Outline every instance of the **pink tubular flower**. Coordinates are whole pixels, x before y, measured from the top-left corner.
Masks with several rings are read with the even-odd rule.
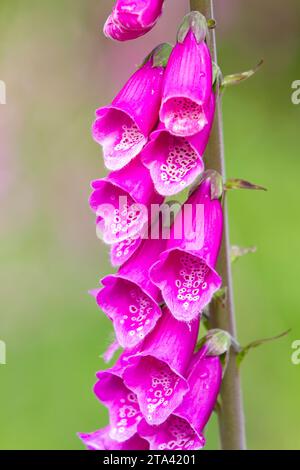
[[[214,269],[218,255],[222,238],[223,218],[222,209],[220,201],[211,198],[211,185],[210,180],[206,179],[187,201],[177,216],[173,225],[170,239],[167,246],[167,250],[161,254],[160,260],[153,265],[150,271],[150,279],[161,289],[164,300],[176,319],[183,321],[190,321],[198,316],[210,301],[213,295],[221,286],[222,280]]]
[[[149,426],[145,420],[141,421],[138,430],[141,436],[149,441],[151,450],[195,450],[200,449],[205,445],[205,440],[202,434],[216,403],[221,384],[222,376],[222,369],[219,357],[206,357],[203,350],[197,353],[193,359],[188,376],[189,392],[185,395],[181,404],[165,422],[159,426]]]
[[[164,0],[117,0],[112,12],[105,23],[104,30],[105,36],[118,41],[124,41],[137,38],[145,34],[152,29],[162,12]]]
[[[97,295],[97,302],[100,307],[113,322],[117,339],[121,346],[125,348],[132,348],[142,341],[145,337],[154,327],[158,319],[161,315],[161,311],[158,304],[161,300],[161,295],[159,290],[151,281],[149,277],[149,268],[159,256],[165,247],[165,240],[144,240],[131,258],[121,267],[116,275],[110,275],[101,280],[104,287]]]
[[[184,20],[178,34],[178,41],[171,54],[165,74],[162,104],[160,111],[160,118],[170,133],[183,137],[194,135],[201,131],[207,123],[207,116],[205,112],[205,105],[209,101],[212,91],[212,62],[209,50],[205,42],[205,37],[207,29],[205,18],[199,13],[195,12],[191,12]]]
[[[184,376],[196,344],[199,325],[199,321],[194,321],[190,325],[179,322],[171,315],[167,308],[164,308],[163,313],[155,329],[145,340],[140,351],[129,358],[129,364],[124,371],[123,376],[125,384],[136,394],[140,409],[146,421],[151,424],[158,425],[165,421],[168,417],[181,402],[188,389],[187,383]]]
[[[92,187],[93,191],[90,200],[91,209],[97,213],[97,229],[102,237],[104,242],[110,244],[115,244],[134,237],[143,231],[148,225],[149,211],[151,204],[160,204],[163,198],[156,193],[149,172],[142,164],[138,156],[125,167],[120,170],[110,173],[107,177],[92,182]],[[123,258],[122,263],[126,258],[126,244],[127,246],[127,252],[132,252],[135,243],[125,244],[123,251],[121,246],[114,252],[116,257]],[[117,261],[112,259],[114,265]]]
[[[129,353],[127,352],[122,354],[114,367],[105,371],[101,371],[97,373],[98,380],[94,387],[94,391],[97,397],[109,410],[110,424],[109,437],[113,440],[119,442],[127,441],[135,435],[137,431],[137,426],[142,418],[136,395],[132,391],[128,389],[124,383],[122,376],[127,364]]]
[[[88,450],[94,450],[92,451],[103,450],[115,450],[119,451],[126,450],[148,450],[149,446],[148,442],[137,434],[133,436],[127,441],[122,442],[118,442],[113,440],[109,437],[110,431],[110,426],[99,430],[92,433],[87,434],[79,433],[78,435]]]
[[[138,155],[147,142],[150,133],[154,127],[158,119],[158,114],[161,101],[162,85],[164,73],[164,67],[171,50],[171,46],[164,44],[155,49],[147,58],[144,64],[131,77],[113,101],[111,105],[97,110],[96,113],[96,121],[94,122],[92,131],[95,141],[102,145],[105,163],[107,168],[111,170],[116,170],[122,168]]]
[[[207,119],[207,123],[199,133],[190,137],[180,137],[172,135],[161,122],[158,129],[151,134],[150,141],[143,150],[141,156],[143,163],[150,171],[153,182],[158,193],[164,196],[168,196],[173,195],[181,191],[194,182],[194,181],[202,172],[204,168],[202,157],[205,151],[208,141],[213,121],[215,106],[215,96],[213,92],[210,99],[205,107],[205,114]]]

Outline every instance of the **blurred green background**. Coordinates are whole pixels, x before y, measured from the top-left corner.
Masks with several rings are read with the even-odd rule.
[[[90,138],[90,128],[95,108],[108,103],[149,50],[163,40],[174,40],[177,25],[188,8],[188,0],[166,0],[165,16],[150,34],[134,42],[114,44],[101,35],[102,26],[113,4],[112,0],[0,0],[0,78],[7,84],[7,104],[0,106],[0,267],[0,338],[7,344],[7,365],[0,365],[0,449],[79,449],[83,447],[76,436],[77,431],[92,431],[106,424],[107,413],[94,397],[91,390],[96,371],[103,367],[100,355],[111,340],[112,327],[86,292],[96,286],[100,277],[110,272],[106,247],[96,238],[93,216],[88,209],[89,181],[105,174],[100,149]],[[218,26],[219,61],[225,74],[248,69],[264,58],[265,66],[252,80],[227,91],[224,97],[224,112],[227,170],[228,177],[241,177],[268,187],[268,192],[232,192],[229,197],[232,244],[257,245],[258,253],[249,255],[234,265],[234,281],[239,337],[241,344],[293,328],[289,336],[251,352],[243,364],[242,373],[249,449],[300,449],[299,413],[300,367],[291,364],[292,342],[300,337],[299,288],[299,250],[300,232],[299,209],[299,129],[300,107],[291,103],[291,83],[300,78],[300,3],[296,0],[251,0],[215,0]],[[218,447],[217,425],[214,417],[208,428],[208,449]]]

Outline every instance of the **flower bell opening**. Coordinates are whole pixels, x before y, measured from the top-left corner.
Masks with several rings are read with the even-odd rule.
[[[186,136],[195,135],[203,129],[207,123],[207,119],[204,111],[204,107],[200,105],[188,98],[176,97],[167,101],[164,107],[164,122],[166,126],[174,135],[181,136]]]
[[[138,203],[126,192],[109,181],[100,180],[94,183],[95,190],[92,195],[90,201],[90,205],[96,212],[97,216],[96,223],[98,236],[107,244],[115,244],[123,241],[129,238],[137,238],[147,224],[148,220],[148,212],[147,207]]]
[[[200,315],[204,308],[210,301],[213,295],[221,286],[222,281],[219,275],[208,265],[204,259],[192,254],[178,249],[175,249],[161,255],[161,260],[152,267],[150,274],[152,280],[161,290],[165,301],[174,316],[177,320],[189,322]]]
[[[97,297],[97,302],[100,307],[113,322],[117,338],[122,347],[130,348],[141,342],[145,337],[154,327],[161,314],[159,307],[155,301],[135,283],[122,277],[117,277],[109,276],[101,281],[105,287],[100,291]]]
[[[203,448],[205,444],[205,440],[203,436],[196,433],[187,420],[173,414],[161,425],[157,427],[148,425],[143,419],[139,427],[139,431],[142,437],[146,438],[149,442],[150,446],[150,450],[160,450],[164,451],[171,450],[179,450],[183,451],[192,450],[199,450]]]
[[[134,157],[138,155],[146,143],[147,139],[140,130],[134,121],[125,112],[112,108],[107,110],[106,114],[104,116],[97,118],[93,126],[93,136],[96,142],[102,145],[103,149],[104,159],[106,167],[111,170],[117,170],[122,168],[131,161]]]
[[[142,414],[148,423],[156,425],[160,424],[166,420],[170,414],[181,402],[184,395],[188,389],[185,379],[171,369],[168,364],[150,355],[145,357],[141,357],[135,366],[126,370],[125,375],[125,381],[136,393]]]
[[[125,386],[122,378],[107,371],[98,373],[98,381],[94,387],[94,391],[97,397],[109,410],[110,422],[110,428],[109,435],[111,439],[120,442],[128,441],[137,431],[137,426],[142,418],[142,415],[139,409],[136,395]]]

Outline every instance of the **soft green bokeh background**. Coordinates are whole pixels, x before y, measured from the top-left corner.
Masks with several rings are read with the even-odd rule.
[[[95,108],[108,102],[149,50],[163,40],[174,40],[176,26],[189,6],[187,0],[166,0],[165,15],[153,32],[137,41],[124,44],[113,44],[101,35],[101,28],[113,3],[109,0],[0,0],[0,79],[7,83],[7,105],[0,107],[0,224],[0,339],[7,343],[7,365],[0,365],[0,449],[82,449],[76,431],[90,431],[105,425],[107,414],[91,392],[95,372],[104,365],[99,356],[111,340],[112,328],[87,294],[88,289],[96,286],[99,278],[110,271],[106,249],[96,237],[92,215],[88,207],[89,181],[104,174],[100,148],[92,141],[89,130]],[[268,187],[268,192],[232,192],[229,196],[232,243],[243,245],[258,245],[257,253],[246,257],[234,265],[235,296],[240,340],[242,344],[292,328],[289,336],[251,352],[242,367],[248,442],[250,449],[300,449],[299,413],[300,367],[291,363],[291,342],[300,337],[299,286],[300,269],[299,264],[300,223],[299,218],[299,129],[300,107],[291,104],[291,83],[300,77],[300,6],[297,0],[215,1],[218,26],[219,60],[225,74],[242,70],[265,58],[264,68],[250,81],[226,92],[224,99],[225,138],[228,176],[245,178]],[[217,448],[218,442],[215,417],[208,429],[208,448]]]

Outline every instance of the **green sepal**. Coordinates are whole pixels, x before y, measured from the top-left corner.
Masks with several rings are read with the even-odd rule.
[[[263,64],[263,60],[261,60],[254,68],[244,72],[224,76],[220,87],[222,91],[226,88],[230,86],[236,85],[248,79],[254,75],[259,69],[262,65]]]
[[[146,57],[142,63],[140,67],[144,66],[152,57],[152,63],[153,67],[166,67],[171,53],[173,49],[173,46],[169,43],[162,43],[155,47]]]
[[[228,179],[225,183],[224,188],[225,190],[242,189],[253,190],[257,190],[268,191],[265,187],[255,184],[252,183],[242,179],[234,178],[232,179]]]
[[[189,31],[191,30],[195,37],[198,44],[205,40],[208,33],[208,24],[206,18],[200,12],[196,11],[192,11],[185,16],[178,30],[177,37],[177,43],[183,43],[186,38]]]

